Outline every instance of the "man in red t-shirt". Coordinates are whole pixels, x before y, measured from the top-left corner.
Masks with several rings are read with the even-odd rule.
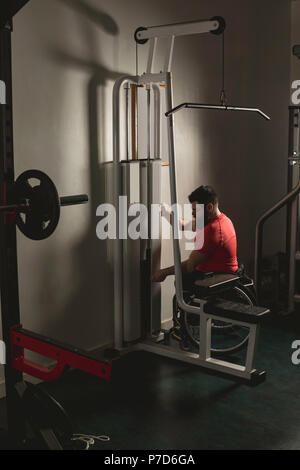
[[[229,218],[219,210],[217,194],[211,186],[200,186],[189,196],[189,200],[192,205],[193,215],[194,221],[196,217],[197,205],[204,204],[204,233],[201,231],[196,232],[195,243],[195,248],[187,260],[182,263],[183,281],[191,281],[199,276],[201,272],[235,272],[238,270],[237,251],[237,242],[235,230],[233,224]],[[152,275],[152,282],[163,282],[166,277],[175,273],[175,268],[173,266],[159,270]],[[205,243],[202,244],[203,238]],[[193,227],[195,231],[195,223]],[[201,244],[198,244],[201,239]]]

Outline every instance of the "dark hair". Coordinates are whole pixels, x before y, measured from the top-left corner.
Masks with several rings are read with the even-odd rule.
[[[200,186],[189,195],[189,199],[190,203],[197,202],[200,204],[206,204],[211,203],[215,205],[218,203],[218,197],[214,189],[210,186]]]

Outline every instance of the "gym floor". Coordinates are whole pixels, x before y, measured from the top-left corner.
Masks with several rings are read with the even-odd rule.
[[[266,382],[255,388],[240,385],[224,379],[205,374],[196,367],[143,352],[132,353],[114,362],[112,380],[110,384],[89,375],[76,371],[70,371],[56,383],[42,385],[64,405],[74,424],[74,432],[110,436],[110,442],[97,442],[93,449],[113,450],[142,449],[154,450],[239,449],[300,449],[300,432],[299,428],[300,416],[299,400],[300,380],[300,366],[293,365],[291,361],[291,345],[294,340],[300,338],[300,324],[296,318],[282,319],[263,326],[261,333],[258,355],[258,369],[266,369],[268,374]],[[5,404],[3,399],[0,404],[0,417],[4,414]]]

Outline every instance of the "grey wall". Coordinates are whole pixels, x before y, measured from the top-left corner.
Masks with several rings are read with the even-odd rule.
[[[300,43],[300,31],[299,27],[300,21],[300,0],[293,0],[291,3],[291,32],[292,46]],[[300,61],[296,56],[292,56],[291,79],[291,81],[300,80]]]
[[[184,202],[192,189],[201,184],[215,185],[221,200],[221,209],[233,219],[238,232],[240,258],[250,265],[253,254],[255,222],[259,214],[285,193],[287,130],[287,107],[289,100],[290,22],[290,6],[287,0],[202,0],[151,0],[110,0],[32,0],[16,18],[13,45],[15,134],[15,157],[17,174],[29,168],[37,168],[46,172],[54,179],[61,194],[88,192],[92,198],[89,207],[77,207],[63,210],[60,225],[52,238],[40,243],[30,241],[19,235],[19,266],[22,321],[26,327],[87,348],[93,348],[111,341],[113,328],[113,280],[111,248],[105,243],[98,241],[95,234],[97,205],[109,199],[111,187],[105,164],[112,158],[111,124],[111,93],[113,82],[119,75],[135,72],[135,47],[131,36],[137,26],[168,23],[222,15],[227,20],[226,43],[226,85],[230,104],[258,106],[273,117],[270,124],[251,115],[187,111],[176,116],[179,189],[180,200]],[[221,38],[212,35],[177,39],[174,59],[175,103],[185,101],[219,102]],[[281,247],[282,218],[268,230],[267,251],[272,253]],[[164,318],[170,317],[170,301],[173,282],[170,278],[164,288]],[[163,263],[172,263],[170,243],[164,243]],[[140,52],[140,69],[145,62],[146,45]],[[165,197],[169,194],[165,174]]]

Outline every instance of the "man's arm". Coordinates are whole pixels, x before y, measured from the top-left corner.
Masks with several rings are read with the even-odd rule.
[[[193,251],[188,259],[181,264],[182,272],[183,273],[192,273],[198,265],[202,262],[207,259],[207,255],[204,254],[197,251]],[[150,278],[154,282],[163,282],[168,276],[176,274],[175,273],[175,266],[170,266],[170,267],[162,269],[153,274],[154,275]]]

